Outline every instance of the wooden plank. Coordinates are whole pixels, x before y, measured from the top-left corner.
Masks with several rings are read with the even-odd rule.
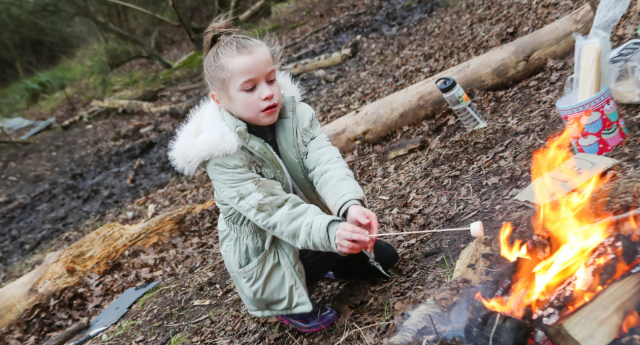
[[[613,341],[620,332],[622,323],[627,316],[634,310],[640,301],[640,273],[633,273],[611,284],[592,300],[552,326],[545,331],[550,340],[556,345],[605,345]]]

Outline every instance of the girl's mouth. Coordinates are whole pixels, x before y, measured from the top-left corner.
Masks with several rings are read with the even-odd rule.
[[[270,113],[276,110],[277,108],[277,103],[273,103],[262,110],[263,113]]]

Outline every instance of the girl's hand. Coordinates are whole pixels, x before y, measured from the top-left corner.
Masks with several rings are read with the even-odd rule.
[[[349,223],[342,223],[336,232],[336,245],[341,254],[357,254],[368,246],[369,242],[374,241],[374,239],[369,237],[367,231]]]
[[[376,214],[370,210],[363,207],[359,205],[353,205],[348,208],[346,216],[347,222],[367,231],[368,231],[368,235],[378,235],[379,226]],[[370,240],[366,250],[369,252],[372,252],[376,237],[369,237]]]

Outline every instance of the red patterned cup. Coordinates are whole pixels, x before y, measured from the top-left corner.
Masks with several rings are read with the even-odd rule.
[[[628,131],[621,116],[608,86],[596,95],[582,102],[576,102],[577,96],[577,92],[572,92],[562,97],[555,103],[565,124],[565,128],[571,131],[571,141],[575,152],[581,152],[602,155],[609,153],[618,145],[624,142],[624,140],[628,135]]]

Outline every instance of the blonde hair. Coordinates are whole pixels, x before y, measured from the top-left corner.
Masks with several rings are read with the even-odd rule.
[[[273,60],[274,64],[278,63],[281,55],[281,51],[275,39],[267,38],[262,39],[251,37],[244,31],[238,28],[234,28],[228,14],[218,16],[203,33],[203,62],[204,78],[208,86],[210,92],[216,92],[226,96],[227,92],[226,83],[229,76],[224,62],[236,56],[251,53],[257,48],[264,48],[268,50]]]

